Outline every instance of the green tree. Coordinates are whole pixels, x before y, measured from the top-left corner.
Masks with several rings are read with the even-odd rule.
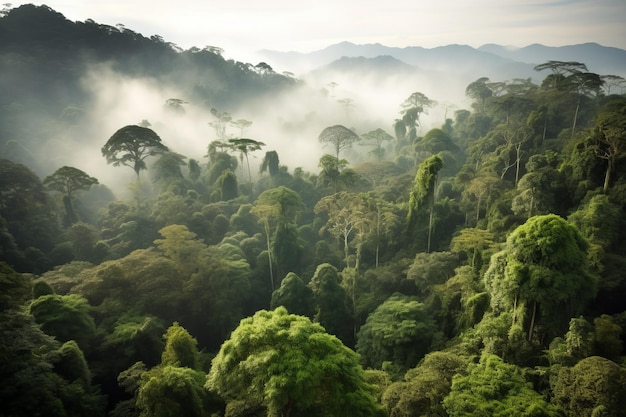
[[[272,178],[276,176],[279,172],[279,157],[277,151],[267,151],[263,159],[262,163],[260,167],[260,172],[262,173],[267,171]]]
[[[289,272],[282,280],[280,287],[273,292],[270,305],[273,310],[280,306],[284,307],[292,314],[300,315],[308,317],[313,317],[315,306],[313,292],[301,278],[293,272]]]
[[[245,157],[247,165],[249,177],[249,181],[252,182],[249,160],[249,153],[256,151],[261,150],[265,143],[251,139],[247,138],[232,138],[228,139],[228,143],[235,149],[240,152],[240,158],[242,159]]]
[[[440,156],[434,155],[424,161],[418,168],[411,192],[410,191],[407,218],[407,231],[414,241],[416,237],[415,234],[420,216],[420,214],[426,211],[424,207],[428,207],[428,228],[427,251],[430,252],[430,247],[432,232],[437,180],[437,174],[444,164]]]
[[[250,212],[259,218],[259,222],[263,224],[265,230],[271,286],[272,291],[275,289],[274,284],[274,276],[272,266],[274,259],[272,255],[271,245],[272,227],[275,223],[275,231],[279,226],[294,224],[300,212],[304,209],[304,205],[299,195],[294,191],[283,186],[268,190],[260,194]]]
[[[88,348],[95,336],[95,323],[93,318],[90,313],[91,308],[86,299],[78,295],[74,294],[63,296],[53,294],[40,296],[30,304],[30,311],[37,323],[41,325],[42,330],[48,334],[56,337],[59,341],[64,342],[71,340],[75,340],[84,349]]]
[[[391,417],[420,417],[424,416],[439,417],[449,417],[442,407],[442,401],[450,391],[453,376],[457,374],[463,374],[467,366],[468,359],[451,352],[438,351],[427,354],[418,366],[408,371],[402,379],[391,384],[384,393],[382,400],[388,410]]]
[[[395,371],[405,371],[415,366],[422,357],[426,354],[431,343],[435,328],[435,323],[429,316],[423,304],[411,297],[400,295],[394,295],[388,299],[369,315],[365,324],[361,327],[357,336],[356,350],[361,356],[362,363],[367,367],[380,369],[385,362],[391,362]]]
[[[492,256],[489,267],[484,276],[485,284],[491,296],[492,306],[496,312],[511,311],[528,318],[530,322],[522,323],[527,330],[528,340],[535,338],[540,339],[535,332],[536,323],[541,323],[542,331],[553,337],[562,332],[572,316],[579,314],[587,302],[595,297],[596,287],[596,277],[589,272],[589,263],[587,257],[588,244],[575,227],[559,216],[553,215],[533,216],[524,224],[515,229],[508,238],[504,246],[504,250]]]
[[[136,403],[141,412],[139,417],[176,417],[180,416],[199,417],[206,417],[209,404],[209,397],[204,388],[205,376],[203,372],[189,368],[166,365],[156,367],[144,373],[141,377],[141,383],[137,393]]]
[[[301,316],[288,314],[286,309],[280,307],[273,311],[258,311],[254,316],[243,320],[224,344],[215,358],[207,378],[206,387],[226,400],[226,416],[244,415],[255,409],[263,409],[268,417],[339,415],[364,416],[380,416],[385,415],[376,402],[364,377],[364,373],[358,362],[358,356],[342,344],[340,340],[326,333],[322,327]]]
[[[468,365],[468,375],[458,375],[453,378],[451,390],[444,400],[443,407],[450,417],[474,416],[535,416],[556,417],[561,415],[560,410],[544,400],[542,395],[533,390],[531,385],[525,379],[520,369],[514,365],[506,364],[498,356],[490,354],[483,354],[480,359],[480,363]]]
[[[352,318],[349,311],[347,302],[348,300],[345,290],[341,285],[340,278],[337,269],[333,266],[329,264],[320,264],[317,267],[313,276],[308,284],[313,293],[315,302],[315,311],[314,320],[322,325],[328,333],[332,334],[340,338],[347,346],[353,346],[354,333],[352,323]]]
[[[553,395],[553,402],[565,411],[567,416],[612,416],[621,417],[626,416],[626,370],[610,360],[596,356],[591,356],[580,361],[573,368],[563,367],[553,368],[550,378],[550,384]]]
[[[199,367],[199,354],[197,348],[197,342],[178,322],[174,322],[167,330],[164,336],[165,342],[165,348],[162,355],[161,364],[168,365],[179,367],[183,367],[197,370]]]
[[[141,170],[147,169],[145,159],[150,156],[154,156],[168,151],[168,148],[162,144],[162,140],[152,129],[135,125],[128,125],[117,130],[108,140],[101,150],[102,154],[106,159],[108,163],[115,166],[124,165],[132,168],[138,177]]]
[[[591,142],[592,149],[597,157],[606,161],[606,167],[603,186],[603,190],[606,194],[611,183],[611,175],[615,170],[617,162],[623,159],[626,151],[626,99],[620,99],[609,103],[598,115],[595,126],[588,140]]]
[[[82,190],[87,190],[93,185],[98,183],[97,179],[88,175],[81,170],[73,167],[64,166],[43,180],[43,184],[48,190],[60,192],[63,196],[63,200],[66,212],[66,216],[63,223],[67,226],[72,224],[79,220],[75,211],[74,206],[73,199],[76,193]]]
[[[409,137],[414,136],[416,128],[420,123],[419,119],[421,114],[427,114],[427,109],[436,105],[437,103],[429,98],[424,94],[420,92],[414,92],[401,104],[403,119],[409,130]]]

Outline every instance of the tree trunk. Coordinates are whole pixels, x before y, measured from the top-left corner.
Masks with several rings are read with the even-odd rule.
[[[269,225],[265,225],[266,236],[267,248],[269,265],[270,279],[272,293],[274,290],[274,280],[273,275],[272,258],[271,253]]]
[[[533,305],[533,310],[532,314],[531,321],[528,334],[528,339],[529,343],[532,339],[532,336],[534,329],[536,313],[537,302],[535,301]]]
[[[579,111],[580,101],[580,95],[577,102],[576,110],[575,108],[575,113],[573,122],[572,131],[571,137],[573,138],[574,137],[577,121],[577,116]]]
[[[428,236],[427,249],[427,253],[430,253],[431,242],[432,230],[433,217],[434,207],[434,200],[433,203],[430,208],[429,219]]]
[[[609,156],[609,158],[607,158],[608,163],[607,168],[605,174],[605,178],[603,188],[603,193],[607,194],[606,193],[609,187],[612,168],[612,160]]]

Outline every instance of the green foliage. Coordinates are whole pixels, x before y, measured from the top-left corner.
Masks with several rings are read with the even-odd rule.
[[[6,262],[0,262],[0,312],[9,309],[17,307],[23,304],[27,301],[31,299],[33,285],[27,277],[14,271]]]
[[[244,411],[252,411],[260,406],[265,408],[268,416],[309,416],[332,415],[373,416],[383,415],[364,379],[364,373],[358,362],[358,356],[334,337],[326,333],[323,328],[304,317],[288,314],[286,309],[280,307],[271,312],[259,311],[252,317],[243,320],[224,344],[215,358],[207,378],[206,387],[217,393],[227,401],[227,414],[230,406],[230,415],[242,415]],[[243,409],[236,414],[232,410],[233,405]]]
[[[356,348],[362,359],[363,364],[368,367],[381,368],[384,362],[391,362],[396,369],[403,371],[415,366],[420,359],[427,353],[435,331],[435,323],[427,314],[423,304],[410,297],[399,295],[393,295],[368,316],[366,323],[362,326],[358,334]]]
[[[395,382],[388,387],[382,399],[383,403],[389,411],[389,415],[393,417],[420,417],[424,416],[445,417],[449,415],[443,410],[442,401],[450,391],[453,376],[457,374],[464,374],[469,359],[447,352],[434,352],[426,355],[423,361],[416,367],[408,371],[402,380]]]
[[[59,341],[64,342],[75,340],[84,349],[89,346],[95,335],[95,325],[93,317],[91,315],[91,308],[86,299],[78,295],[74,294],[62,296],[60,295],[51,294],[49,295],[44,295],[34,300],[30,305],[30,312],[38,323],[41,325],[42,330],[48,334],[56,337]]]
[[[353,344],[354,335],[353,333],[352,318],[347,305],[347,295],[344,289],[340,284],[340,278],[337,269],[333,266],[329,264],[321,264],[316,268],[315,272],[308,285],[312,290],[315,302],[315,310],[314,321],[322,325],[328,333],[336,336],[349,346]]]
[[[575,227],[555,214],[531,217],[524,225],[518,227],[508,238],[503,251],[492,256],[489,267],[484,276],[485,284],[491,295],[492,305],[495,311],[512,311],[524,304],[530,310],[526,317],[530,322],[525,325],[528,330],[529,339],[536,337],[534,323],[542,324],[544,331],[556,336],[572,316],[580,312],[584,305],[594,297],[596,290],[596,277],[590,273],[586,253],[588,244]]]
[[[313,317],[315,305],[314,303],[313,292],[299,276],[290,271],[283,279],[279,288],[273,292],[270,305],[273,310],[280,306],[284,307],[292,314],[300,315],[308,317]]]
[[[498,356],[491,354],[482,354],[479,364],[470,364],[467,371],[467,375],[458,375],[453,378],[451,390],[443,402],[443,407],[450,417],[471,416],[552,416],[556,417],[561,415],[559,409],[546,402],[541,395],[533,390],[531,385],[527,383],[520,369],[513,365],[506,364]]]
[[[162,364],[178,367],[184,367],[198,370],[199,366],[199,355],[197,349],[197,341],[182,327],[176,321],[174,324],[168,328],[164,336],[165,342],[165,348],[162,355]]]
[[[153,369],[141,375],[141,383],[137,393],[136,405],[141,410],[140,417],[176,417],[180,416],[203,417],[207,415],[205,411],[209,404],[209,397],[204,388],[205,374],[193,369],[168,365],[153,368]]]
[[[108,140],[101,150],[102,154],[106,159],[108,164],[112,164],[116,166],[124,165],[132,168],[138,176],[141,170],[147,169],[145,159],[150,156],[154,156],[162,153],[168,151],[168,148],[162,144],[161,138],[150,128],[134,125],[127,125],[116,131]]]
[[[580,361],[573,368],[557,367],[553,369],[550,379],[550,384],[554,398],[553,402],[564,410],[568,416],[600,416],[607,415],[621,417],[626,416],[626,370],[610,360],[596,356],[591,356]]]

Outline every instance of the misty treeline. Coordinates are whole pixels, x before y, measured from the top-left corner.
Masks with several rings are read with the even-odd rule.
[[[2,416],[42,415],[59,416],[474,416],[478,415],[623,416],[626,411],[624,352],[626,273],[624,226],[626,203],[626,100],[621,76],[590,73],[582,62],[548,61],[535,68],[544,81],[476,79],[466,85],[467,107],[446,105],[443,120],[426,122],[441,102],[411,87],[396,105],[397,116],[382,123],[360,111],[352,99],[335,96],[336,83],[329,81],[321,98],[338,113],[332,123],[309,113],[281,123],[304,148],[272,141],[269,121],[237,115],[239,100],[276,105],[303,84],[292,76],[275,74],[268,64],[249,65],[223,59],[217,47],[184,51],[155,36],[151,40],[122,27],[68,21],[50,8],[27,6],[4,11],[0,23],[1,106],[0,145],[0,363]],[[89,69],[105,62],[110,72],[148,78],[157,84],[181,83],[178,94],[128,110],[133,121],[107,109],[86,83],[97,83]],[[198,117],[205,117],[206,134],[200,154],[187,153],[184,137]],[[113,109],[138,87],[119,76],[121,86],[105,102]],[[266,135],[253,135],[255,125],[265,126]],[[306,102],[292,106],[307,111]]]

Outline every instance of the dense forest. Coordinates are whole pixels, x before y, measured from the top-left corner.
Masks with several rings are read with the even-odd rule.
[[[350,109],[354,102],[334,96],[331,82],[323,92],[310,87],[311,99],[337,111],[332,123],[312,112],[278,123],[296,139],[300,128],[316,133],[306,139],[324,152],[310,166],[291,166],[293,146],[268,146],[269,129],[263,138],[247,134],[259,120],[248,120],[235,113],[242,101],[270,107],[307,87],[291,73],[276,73],[268,63],[250,64],[225,59],[219,46],[183,50],[157,36],[147,38],[124,27],[71,21],[45,6],[28,5],[0,11],[0,271],[0,416],[394,416],[626,416],[626,227],[626,80],[620,75],[591,73],[584,62],[548,61],[534,67],[542,81],[475,79],[466,86],[467,108],[446,106],[446,117],[436,125],[425,123],[438,101],[413,87],[396,107],[398,116],[382,123]],[[124,119],[106,120],[84,75],[97,66],[121,79],[140,78],[160,86],[163,99],[156,104],[164,119],[142,118],[99,131]],[[194,114],[201,114],[206,135],[201,154],[186,154],[185,133],[196,130]]]

